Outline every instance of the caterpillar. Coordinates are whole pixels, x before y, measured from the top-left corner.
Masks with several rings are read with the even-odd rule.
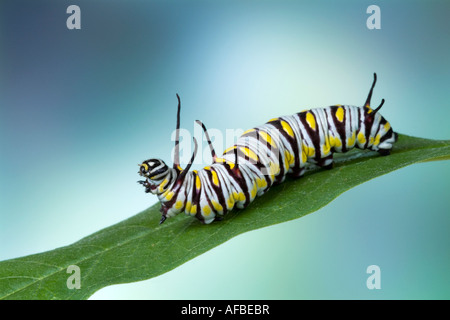
[[[257,197],[267,192],[271,186],[283,182],[287,174],[297,177],[303,176],[307,164],[329,169],[333,168],[333,153],[343,153],[355,148],[374,150],[383,155],[389,155],[393,145],[399,135],[392,130],[390,123],[378,112],[385,102],[384,98],[376,109],[372,109],[370,105],[372,95],[377,79],[375,72],[374,79],[366,100],[363,106],[335,105],[324,108],[311,109],[292,115],[275,118],[262,125],[246,131],[231,148],[226,149],[221,157],[217,156],[205,125],[200,120],[195,121],[202,126],[214,163],[199,170],[190,170],[198,149],[197,141],[193,137],[194,151],[185,170],[180,167],[179,146],[180,112],[181,106],[180,98],[177,93],[178,104],[173,168],[171,168],[160,159],[149,159],[140,163],[139,175],[146,179],[137,182],[145,187],[145,192],[157,195],[161,204],[161,222],[184,211],[188,215],[193,216],[205,224],[221,220],[223,216],[234,208],[242,209],[246,207]]]

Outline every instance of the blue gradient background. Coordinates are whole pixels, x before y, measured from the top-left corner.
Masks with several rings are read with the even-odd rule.
[[[70,244],[96,231],[134,215],[157,202],[137,185],[136,163],[152,156],[170,161],[176,106],[175,93],[180,93],[183,102],[182,126],[193,133],[195,119],[201,119],[208,127],[222,130],[239,128],[248,129],[273,117],[297,112],[308,107],[322,107],[337,103],[361,105],[365,99],[375,71],[380,77],[373,98],[374,103],[386,98],[383,114],[398,132],[433,139],[449,139],[450,29],[450,2],[443,1],[317,1],[313,4],[296,1],[1,1],[0,9],[0,260],[31,254]],[[324,208],[303,218],[241,235],[166,274],[147,281],[105,288],[92,295],[95,299],[450,299],[450,222],[449,209],[450,167],[448,161],[414,165],[370,181],[347,192]],[[82,30],[68,30],[66,9],[71,3],[81,7]],[[373,3],[381,7],[381,30],[368,30],[366,8]],[[366,268],[373,263],[381,267],[381,290],[368,290]]]

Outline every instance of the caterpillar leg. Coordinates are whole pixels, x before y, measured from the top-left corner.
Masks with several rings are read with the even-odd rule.
[[[334,168],[334,162],[331,162],[330,164],[322,166],[321,167],[325,169],[329,170]]]
[[[161,215],[162,213],[161,218],[159,224],[165,223],[164,222],[167,218],[167,214],[168,208],[166,206],[162,205],[160,209]]]
[[[305,168],[293,168],[291,174],[293,178],[299,178],[299,177],[303,176],[304,172],[305,172]]]
[[[385,145],[381,147],[377,150],[380,155],[383,156],[390,155],[392,148],[392,144],[398,140],[398,135],[396,132],[392,132],[390,137],[389,137],[385,140],[390,141],[388,144],[384,143],[381,143]]]
[[[330,155],[324,158],[321,158],[316,164],[322,168],[327,169],[332,169],[334,166],[333,156],[331,153]]]
[[[145,187],[145,191],[146,193],[150,193],[151,192],[150,188],[150,184],[145,180],[140,180],[136,182],[144,186]]]

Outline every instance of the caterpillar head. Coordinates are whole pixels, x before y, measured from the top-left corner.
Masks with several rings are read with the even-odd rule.
[[[163,180],[169,172],[170,171],[168,166],[167,166],[163,160],[159,159],[148,159],[150,160],[146,160],[140,164],[138,164],[140,167],[138,174],[148,179],[150,183],[153,182],[156,184],[156,182]]]

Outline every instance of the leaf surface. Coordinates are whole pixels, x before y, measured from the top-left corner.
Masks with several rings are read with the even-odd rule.
[[[345,154],[335,155],[335,168],[331,170],[312,170],[299,179],[288,179],[282,184],[272,187],[270,191],[263,196],[258,198],[245,210],[236,210],[228,214],[223,221],[205,225],[200,224],[196,219],[180,215],[159,225],[160,214],[158,204],[126,220],[97,232],[71,245],[46,252],[0,262],[0,299],[86,299],[99,289],[113,284],[126,283],[148,279],[165,273],[240,234],[252,230],[298,218],[315,211],[326,205],[342,193],[368,180],[415,163],[429,161],[450,159],[450,141],[431,140],[400,135],[391,155],[383,157],[373,152],[355,150]],[[68,289],[67,280],[71,275],[66,271],[70,265],[79,266],[81,273],[81,289]]]

